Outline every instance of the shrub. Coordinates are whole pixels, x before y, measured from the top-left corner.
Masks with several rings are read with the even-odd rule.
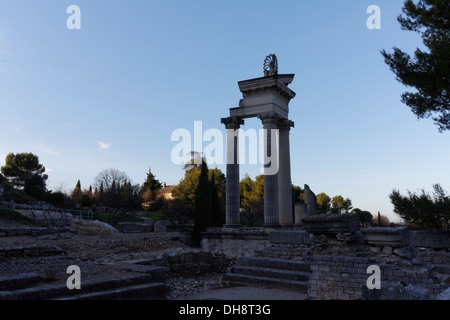
[[[420,193],[415,193],[408,191],[408,196],[402,196],[398,190],[394,190],[389,196],[391,201],[394,206],[394,212],[400,216],[406,223],[434,229],[439,229],[450,228],[450,198],[439,184],[435,184],[433,187],[433,195],[428,194],[422,189]]]

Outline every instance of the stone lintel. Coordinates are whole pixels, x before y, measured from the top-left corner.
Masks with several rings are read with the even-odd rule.
[[[286,106],[281,106],[275,103],[268,103],[259,105],[242,107],[230,108],[230,115],[242,118],[251,118],[258,117],[258,115],[262,113],[275,112],[281,115],[282,117],[287,118],[289,111]]]

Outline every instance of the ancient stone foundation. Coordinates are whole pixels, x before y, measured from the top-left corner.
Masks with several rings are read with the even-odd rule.
[[[286,283],[279,279],[265,279],[259,274],[249,274],[243,257],[253,257],[258,259],[259,267],[278,275],[287,272],[274,269],[269,262],[274,260],[297,261],[310,266],[310,271],[307,286],[308,299],[319,300],[329,300],[384,299],[389,298],[402,300],[415,298],[428,299],[445,296],[443,293],[448,287],[450,264],[450,248],[447,241],[436,241],[437,237],[447,237],[449,233],[432,233],[428,238],[424,232],[411,232],[406,228],[365,228],[358,231],[353,222],[345,218],[343,220],[349,222],[350,229],[337,225],[334,217],[328,217],[328,223],[318,227],[315,220],[312,234],[301,228],[283,229],[233,229],[233,232],[216,229],[205,233],[203,242],[208,249],[213,249],[217,253],[221,252],[230,257],[238,258],[238,263],[226,277],[241,282],[246,280],[261,283]],[[379,267],[381,289],[368,289],[367,284],[372,275],[371,266]],[[328,230],[322,230],[326,225],[330,226]],[[268,263],[263,263],[266,258]],[[240,268],[239,263],[244,264]]]

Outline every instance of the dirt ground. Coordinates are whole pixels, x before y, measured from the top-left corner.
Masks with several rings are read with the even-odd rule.
[[[69,275],[65,272],[70,265],[76,265],[80,267],[82,280],[106,279],[122,275],[130,272],[123,269],[124,262],[129,260],[154,258],[164,253],[179,252],[191,249],[182,242],[173,238],[173,234],[169,233],[85,235],[74,232],[55,233],[36,236],[0,237],[0,249],[35,246],[44,246],[57,247],[65,251],[65,254],[51,256],[37,257],[24,257],[0,258],[0,275],[10,275],[34,272],[46,277],[53,282],[66,281]],[[18,224],[2,222],[0,227],[8,227],[16,226]]]

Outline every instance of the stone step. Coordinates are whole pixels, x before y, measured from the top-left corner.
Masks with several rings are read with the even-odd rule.
[[[150,283],[138,285],[123,287],[115,289],[95,292],[77,295],[66,297],[62,297],[51,299],[52,300],[131,300],[129,299],[137,300],[141,299],[150,300],[166,300],[166,287],[164,283],[154,282],[155,283]]]
[[[307,272],[311,272],[311,268],[309,263],[304,261],[298,260],[273,259],[252,257],[239,258],[236,264],[238,266],[251,266],[269,268],[277,269],[282,270],[300,271]]]
[[[112,290],[118,288],[144,284],[147,283],[155,283],[155,277],[151,274],[140,274],[120,278],[118,279],[99,280],[84,282],[81,278],[81,290],[68,290],[66,283],[62,284],[48,284],[24,289],[5,291],[0,291],[0,300],[45,300],[55,298],[59,298],[102,291]]]
[[[251,266],[246,266],[238,265],[240,266],[235,266],[230,269],[231,273],[244,275],[248,275],[252,276],[255,275],[263,277],[283,279],[285,280],[308,281],[310,274],[309,272],[288,270],[284,270],[271,268]]]
[[[262,287],[269,288],[286,288],[294,290],[303,293],[307,293],[308,289],[307,281],[302,281],[288,280],[276,278],[238,274],[232,273],[226,273],[224,276],[224,280],[231,282],[235,284],[241,284],[246,285],[250,284]]]
[[[23,274],[18,274],[6,276],[0,276],[0,291],[6,291],[20,289],[28,287],[39,283],[44,281],[45,279],[44,277],[38,274],[34,273],[21,273]]]

